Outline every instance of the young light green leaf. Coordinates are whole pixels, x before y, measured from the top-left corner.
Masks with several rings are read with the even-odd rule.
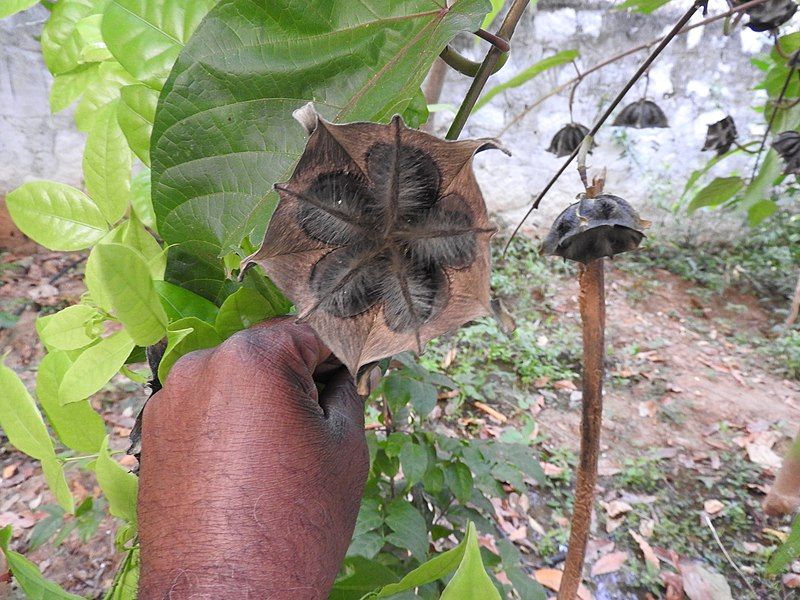
[[[79,190],[64,184],[48,181],[37,181],[24,184],[10,193],[6,199],[8,210],[14,222],[21,231],[38,243],[51,250],[68,251],[85,249],[98,241],[108,230],[108,225],[97,205],[87,196]]]
[[[125,330],[120,330],[83,351],[75,360],[65,373],[58,390],[58,400],[61,405],[80,401],[86,399],[99,390],[117,373],[136,344]]]
[[[102,20],[102,14],[95,14],[82,18],[76,25],[76,30],[82,39],[83,43],[78,55],[78,59],[79,63],[101,62],[113,58],[103,40],[100,30],[100,24]]]
[[[154,286],[150,268],[140,253],[125,245],[110,243],[97,245],[91,254],[96,255],[96,266],[101,285],[114,310],[115,315],[125,326],[126,331],[137,345],[144,346],[150,345],[160,340],[166,332],[167,318]]]
[[[111,458],[108,447],[108,437],[106,436],[102,444],[94,467],[98,483],[109,503],[109,513],[130,523],[137,524],[136,506],[138,494],[138,480],[136,476],[129,472]]]
[[[41,39],[42,52],[46,65],[52,74],[57,75],[68,72],[76,68],[80,63],[80,53],[85,43],[77,28],[78,23],[87,16],[102,13],[105,2],[92,0],[61,0],[53,6],[51,15],[43,29]]]
[[[130,202],[130,186],[131,154],[126,140],[117,121],[117,109],[119,101],[113,101],[96,115],[94,123],[89,131],[83,157],[83,170],[85,183],[87,190],[105,218],[110,223],[115,223],[124,215]]]
[[[421,561],[425,559],[428,549],[428,533],[425,521],[423,517],[416,508],[403,498],[399,498],[388,504],[385,522],[393,530],[385,539],[396,546],[410,550],[414,557]]]
[[[800,515],[797,515],[793,521],[789,535],[783,543],[770,557],[765,570],[766,574],[771,575],[775,575],[779,573],[788,565],[797,558],[800,557]]]
[[[58,392],[61,382],[72,363],[66,352],[51,351],[42,358],[38,370],[36,384],[36,393],[46,417],[61,442],[66,446],[78,452],[89,454],[97,452],[105,436],[105,426],[102,417],[94,411],[87,400],[75,402],[62,406],[58,399]]]
[[[112,585],[103,600],[136,600],[138,596],[138,586],[140,567],[139,547],[136,546],[129,549],[120,569],[118,570]]]
[[[400,451],[399,456],[400,461],[406,480],[408,486],[413,485],[421,480],[427,468],[428,462],[428,458],[426,450],[421,446],[412,442],[404,445]]]
[[[138,80],[157,90],[161,87],[184,44],[209,10],[216,4],[216,0],[112,0],[106,10],[103,22],[103,36],[115,58]]]
[[[74,505],[60,465],[56,459],[54,447],[41,415],[33,399],[16,373],[0,361],[0,389],[4,390],[0,396],[0,426],[11,444],[18,450],[41,461],[45,477],[60,504],[65,510],[72,512]]]
[[[167,377],[170,370],[180,357],[192,351],[214,347],[220,344],[222,340],[215,329],[206,322],[194,317],[186,317],[170,324],[167,333],[168,344],[158,369],[159,381],[167,382]]]
[[[131,203],[135,214],[146,228],[157,233],[155,214],[153,208],[151,196],[150,173],[150,168],[143,168],[131,179]]]
[[[96,115],[105,107],[120,98],[120,91],[122,87],[137,83],[117,61],[109,60],[99,64],[96,75],[87,87],[75,110],[75,120],[78,127],[81,131],[87,132],[93,127]]]
[[[117,115],[118,121],[131,149],[145,165],[150,165],[150,156],[149,151],[152,126],[155,116],[158,97],[157,91],[143,84],[124,86],[121,90],[121,100]]]
[[[81,96],[97,75],[99,66],[98,62],[82,65],[68,72],[55,76],[53,82],[50,92],[50,107],[52,112],[56,113],[67,108]]]
[[[545,71],[572,61],[579,56],[579,51],[572,49],[559,52],[553,56],[547,57],[528,67],[507,81],[491,88],[479,99],[475,106],[474,110],[477,110],[489,103],[498,94],[508,89],[518,87],[529,81]]]
[[[757,226],[759,224],[764,220],[775,213],[778,209],[777,203],[770,199],[766,199],[753,203],[748,209],[748,222],[751,227]]]
[[[491,0],[491,10],[487,14],[484,19],[482,23],[481,28],[488,29],[494,21],[497,16],[505,5],[505,0]]]
[[[204,298],[190,291],[165,281],[155,281],[154,284],[170,323],[186,317],[195,317],[212,325],[215,323],[219,310],[217,306]]]
[[[739,176],[732,176],[730,177],[717,177],[697,193],[687,207],[688,212],[691,213],[702,207],[717,206],[729,200],[739,192],[744,187],[745,183]]]
[[[80,349],[94,342],[97,338],[93,331],[93,325],[101,316],[100,312],[88,305],[78,304],[66,308],[52,315],[36,318],[36,329],[40,338],[48,349],[53,348],[66,351]]]
[[[38,3],[38,0],[3,0],[0,4],[0,19],[5,18],[12,15],[27,9]]]
[[[81,597],[67,592],[55,583],[44,578],[37,566],[22,555],[9,549],[9,542],[12,532],[11,526],[9,525],[0,530],[0,549],[5,556],[10,570],[14,578],[28,598],[46,600],[85,600]]]
[[[615,7],[619,10],[631,9],[635,12],[646,14],[649,14],[653,12],[657,9],[671,1],[672,0],[628,0]]]
[[[215,327],[221,338],[226,339],[238,331],[246,329],[255,324],[283,313],[275,311],[274,307],[260,294],[250,289],[243,287],[232,294],[223,302],[216,319]]]
[[[471,521],[468,525],[465,540],[461,543],[465,544],[464,554],[456,572],[442,594],[440,600],[500,600],[500,595],[494,586],[483,565],[474,524]]]
[[[166,266],[166,252],[152,235],[146,230],[141,222],[136,216],[133,216],[122,225],[120,240],[122,244],[138,251],[145,260],[149,267],[152,278],[156,281],[163,279]]]
[[[399,582],[386,585],[377,593],[376,598],[387,598],[399,593],[442,579],[454,571],[462,561],[467,543],[470,539],[467,534],[457,546],[433,557],[403,577]]]

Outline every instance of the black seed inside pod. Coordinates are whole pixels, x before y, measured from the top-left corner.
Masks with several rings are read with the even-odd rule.
[[[570,123],[561,128],[553,137],[547,151],[554,154],[558,157],[570,155],[575,149],[579,147],[583,140],[589,132],[588,128],[580,124],[574,123]]]
[[[612,125],[619,126],[637,128],[641,129],[646,128],[664,128],[668,127],[668,121],[662,109],[655,102],[645,99],[641,99],[626,106],[618,115]]]

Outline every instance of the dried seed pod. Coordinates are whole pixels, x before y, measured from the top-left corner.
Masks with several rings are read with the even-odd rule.
[[[310,104],[295,114],[311,135],[290,181],[276,185],[281,200],[273,215],[262,247],[243,264],[257,263],[295,305],[301,316],[354,375],[362,365],[409,349],[422,350],[422,344],[473,319],[491,313],[489,293],[489,239],[494,232],[471,167],[474,153],[500,146],[492,140],[445,141],[406,127],[398,115],[387,125],[360,123],[336,125],[321,119]]]
[[[796,131],[784,131],[779,134],[772,145],[775,150],[781,157],[785,163],[784,173],[791,174],[800,175],[800,132]]]
[[[641,129],[646,128],[664,128],[668,127],[668,122],[664,113],[660,107],[652,101],[643,98],[626,106],[619,114],[614,121],[613,125],[618,126],[629,127]]]
[[[702,151],[712,150],[716,151],[717,155],[723,155],[728,151],[735,141],[737,137],[737,131],[734,121],[731,116],[728,116],[715,123],[708,125],[707,133],[705,142]]]
[[[583,125],[575,123],[569,123],[560,129],[553,137],[547,151],[554,154],[558,157],[570,155],[575,149],[579,147],[583,140],[589,132],[589,129]],[[591,147],[594,147],[594,142]]]
[[[560,256],[570,260],[587,263],[599,257],[611,256],[637,248],[644,237],[643,230],[649,227],[650,223],[642,219],[631,205],[622,198],[608,194],[603,194],[593,198],[584,198],[566,208],[555,220],[542,245],[541,254]]]
[[[799,6],[792,0],[768,0],[763,3],[748,9],[745,11],[750,18],[746,26],[755,31],[759,32],[768,31],[774,29],[789,21],[794,16]],[[736,0],[733,5],[739,5],[744,4],[746,0]]]

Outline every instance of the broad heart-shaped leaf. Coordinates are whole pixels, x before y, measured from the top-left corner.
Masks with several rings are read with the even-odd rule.
[[[109,513],[133,524],[137,522],[136,506],[138,491],[138,478],[129,472],[110,457],[108,446],[108,437],[106,436],[101,446],[95,466],[95,471],[98,483],[109,503]]]
[[[500,595],[486,572],[482,562],[474,524],[470,522],[467,529],[466,539],[464,540],[465,548],[461,562],[455,574],[441,595],[441,600],[500,600]]]
[[[271,185],[288,178],[306,142],[306,130],[292,119],[291,112],[313,100],[323,116],[332,121],[388,121],[393,114],[402,112],[416,94],[427,71],[439,52],[458,32],[475,30],[490,7],[487,0],[456,0],[447,8],[435,0],[377,0],[367,5],[349,0],[310,2],[303,0],[224,0],[211,11],[184,48],[161,94],[151,142],[153,197],[160,233],[168,243],[179,245],[171,250],[167,278],[218,303],[230,292],[221,258],[248,236],[259,243],[278,198]]]
[[[68,251],[84,249],[97,242],[108,230],[108,225],[97,205],[80,190],[64,184],[48,181],[36,181],[24,184],[10,193],[6,199],[8,210],[14,222],[21,231],[38,243],[51,250]]]
[[[184,44],[209,10],[216,4],[217,0],[111,0],[105,11],[102,28],[103,37],[116,60],[122,64],[130,74],[140,81],[155,89],[160,89]]]
[[[91,408],[87,399],[62,406],[58,400],[58,389],[63,378],[72,363],[66,352],[52,351],[43,357],[39,365],[36,382],[36,395],[50,424],[61,442],[66,446],[78,452],[90,454],[98,451],[105,436],[105,426],[102,417]]]
[[[75,360],[64,375],[58,390],[58,397],[59,403],[64,404],[84,400],[99,390],[117,373],[136,344],[125,330],[120,330],[84,350]]]

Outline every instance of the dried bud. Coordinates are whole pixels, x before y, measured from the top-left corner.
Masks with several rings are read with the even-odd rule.
[[[748,9],[745,11],[750,18],[746,26],[755,31],[759,32],[768,31],[774,29],[789,21],[794,15],[798,7],[796,3],[792,0],[768,0],[763,3]],[[739,5],[743,4],[748,0],[736,0],[733,5]]]
[[[734,121],[731,116],[726,116],[725,118],[708,126],[707,135],[702,151],[715,150],[718,155],[723,155],[730,149],[737,137],[737,131]]]
[[[585,263],[601,257],[611,256],[637,248],[644,237],[643,230],[650,226],[650,222],[641,219],[633,207],[622,198],[607,193],[593,198],[585,198],[569,206],[556,219],[542,245],[541,254],[562,256],[567,259]]]
[[[570,155],[575,149],[579,147],[583,140],[589,132],[589,129],[583,125],[575,123],[570,123],[561,128],[554,136],[547,151],[554,154],[558,157]],[[594,147],[594,142],[591,147]]]
[[[647,128],[664,128],[668,127],[668,122],[664,113],[658,105],[651,101],[643,98],[626,106],[619,114],[612,124],[616,126],[631,127],[640,129]]]
[[[800,132],[796,131],[784,131],[779,134],[772,145],[775,150],[785,162],[785,166],[784,173],[791,174],[800,175]]]

